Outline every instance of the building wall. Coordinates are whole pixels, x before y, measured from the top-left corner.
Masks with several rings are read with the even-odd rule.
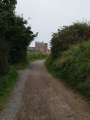
[[[48,44],[47,43],[39,42],[35,42],[35,47],[28,47],[28,50],[41,52],[45,52],[43,53],[47,52],[48,48]]]
[[[47,43],[44,43],[44,49],[47,50],[48,48],[48,47]]]

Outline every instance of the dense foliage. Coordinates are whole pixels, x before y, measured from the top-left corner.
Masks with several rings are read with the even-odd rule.
[[[40,59],[44,59],[49,55],[45,54],[44,54],[40,52],[32,52],[28,51],[27,53],[27,57],[29,61]]]
[[[10,94],[11,91],[15,84],[17,80],[18,75],[14,67],[9,67],[8,73],[6,75],[2,76],[0,76],[0,112],[2,110],[3,106],[5,103],[6,99]]]
[[[2,75],[6,74],[8,70],[9,64],[24,63],[27,61],[27,47],[37,35],[38,34],[33,34],[33,33],[30,26],[27,26],[27,22],[28,21],[24,20],[23,16],[19,16],[15,15],[15,6],[17,2],[16,0],[1,0],[0,3],[0,75]]]
[[[45,63],[47,68],[54,76],[59,78],[60,79],[65,82],[66,85],[72,88],[73,88],[78,91],[85,96],[86,99],[90,100],[90,37],[89,39],[90,33],[90,26],[86,23],[78,22],[80,23],[74,23],[73,25],[67,26],[61,29],[59,29],[57,33],[53,33],[51,41],[51,53],[47,59]]]
[[[51,42],[51,49],[53,58],[58,58],[56,57],[60,56],[60,53],[63,51],[68,50],[70,45],[75,44],[81,43],[83,41],[88,41],[88,37],[90,37],[85,33],[88,31],[90,31],[90,25],[89,27],[88,22],[75,22],[77,23],[72,23],[74,24],[69,26],[65,26],[62,28],[58,29],[58,30],[57,32],[52,34],[52,38],[50,44]]]
[[[77,90],[86,97],[86,99],[90,100],[90,41],[88,42],[83,42],[76,45],[70,46],[69,50],[65,51],[63,51],[60,57],[54,60],[53,59],[51,54],[46,61],[46,65],[49,71],[50,71],[57,77],[61,79],[61,77],[63,81],[69,86]]]

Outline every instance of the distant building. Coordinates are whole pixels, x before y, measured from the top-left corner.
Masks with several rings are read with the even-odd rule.
[[[45,53],[47,53],[48,49],[48,44],[47,43],[39,42],[35,42],[35,47],[28,47],[27,49],[30,51],[35,51]]]

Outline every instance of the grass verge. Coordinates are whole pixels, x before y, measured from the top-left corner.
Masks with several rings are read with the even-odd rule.
[[[10,94],[11,90],[14,86],[16,82],[18,75],[14,67],[10,67],[9,72],[8,71],[7,75],[3,76],[0,76],[0,111],[1,111],[6,100]]]

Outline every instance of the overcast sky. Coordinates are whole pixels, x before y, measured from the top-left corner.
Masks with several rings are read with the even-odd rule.
[[[84,19],[85,20],[90,20],[90,0],[17,0],[17,4],[16,9],[17,14],[23,14],[23,16],[26,20],[30,17],[31,19],[28,21],[32,28],[32,30],[34,33],[39,32],[38,38],[33,42],[32,42],[31,46],[34,46],[35,41],[42,41],[46,43],[49,43],[51,38],[52,32],[56,32],[58,28],[64,26],[69,25],[78,20],[81,21]]]

